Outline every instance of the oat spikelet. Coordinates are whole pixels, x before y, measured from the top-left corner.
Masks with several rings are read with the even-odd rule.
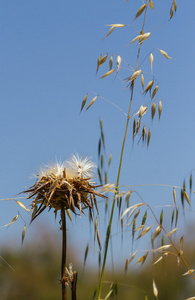
[[[156,110],[156,105],[155,101],[152,105],[151,110],[151,114],[152,120],[153,120]]]
[[[155,282],[153,278],[153,293],[156,299],[158,296],[158,290]]]
[[[135,80],[139,75],[141,72],[141,70],[138,70],[136,71],[132,74],[133,75],[126,79],[129,81]]]
[[[153,91],[151,99],[153,99],[156,94],[158,90],[158,86],[157,84]]]
[[[154,8],[152,0],[149,0],[149,6],[150,6],[153,11],[154,9]]]
[[[90,102],[86,109],[86,111],[91,107],[97,98],[97,96],[95,96]]]
[[[144,94],[146,94],[149,90],[150,92],[154,83],[154,80],[151,80],[147,85],[144,91]]]
[[[144,264],[145,261],[148,255],[149,251],[147,251],[144,256],[143,256],[139,258],[138,259],[136,263],[140,263]]]
[[[114,72],[116,70],[114,69],[111,70],[107,72],[103,75],[99,78],[101,79],[105,77],[108,76]]]
[[[155,231],[152,237],[153,241],[156,239],[161,232],[161,226],[158,226]]]
[[[151,131],[150,128],[148,132],[147,143],[147,148],[149,146],[151,135]]]
[[[164,50],[158,49],[163,56],[168,59],[170,59],[172,58],[168,56],[168,55]]]
[[[140,108],[138,114],[139,112],[139,118],[141,118],[147,111],[147,106],[145,107],[143,107],[143,104]]]
[[[141,44],[150,37],[151,33],[152,32],[147,32],[149,33],[146,33],[142,35],[141,36],[139,39],[139,44]]]
[[[121,62],[121,58],[118,54],[117,57],[117,71],[118,73],[120,66]]]
[[[161,116],[162,110],[162,103],[160,99],[158,109],[159,119],[159,121]]]
[[[81,106],[81,108],[80,113],[82,111],[84,107],[87,100],[87,98],[88,94],[86,94],[83,100]]]
[[[142,14],[146,7],[146,4],[145,4],[141,6],[137,12],[134,20],[140,16]]]
[[[144,77],[142,72],[141,77],[141,82],[142,88],[144,91]]]
[[[109,62],[109,71],[112,70],[113,62],[113,57],[111,55]]]
[[[151,72],[152,70],[153,62],[154,58],[152,53],[150,53],[149,62],[150,60]]]
[[[97,61],[97,66],[96,73],[97,73],[100,66],[101,61],[102,57],[102,55],[100,54]]]

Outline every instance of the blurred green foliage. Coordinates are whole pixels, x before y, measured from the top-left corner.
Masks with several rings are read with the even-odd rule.
[[[0,264],[0,300],[49,300],[60,299],[61,295],[61,286],[59,281],[60,275],[60,267],[61,257],[59,245],[51,245],[51,241],[46,240],[44,245],[35,244],[26,245],[20,250],[16,251],[10,248],[4,249],[0,248],[0,255],[10,264],[14,271],[6,264],[1,259]],[[136,264],[132,262],[129,267],[126,275],[124,272],[124,268],[120,269],[115,269],[115,275],[107,270],[104,280],[102,295],[106,296],[109,291],[111,286],[114,287],[115,294],[108,299],[145,299],[145,294],[150,299],[155,299],[152,288],[152,281],[155,280],[159,293],[159,299],[173,300],[172,299],[182,300],[195,295],[195,288],[193,280],[190,276],[180,276],[187,271],[181,263],[178,267],[177,257],[169,256],[164,260],[153,266],[152,258],[144,266],[135,268]],[[77,299],[92,300],[96,286],[98,282],[98,267],[93,269],[89,268],[88,263],[83,271],[83,262],[79,262],[75,249],[69,249],[68,258],[68,262],[73,262],[73,269],[78,272],[77,293]],[[191,267],[195,264],[194,248],[188,248],[183,251]],[[70,292],[68,298],[70,300]]]

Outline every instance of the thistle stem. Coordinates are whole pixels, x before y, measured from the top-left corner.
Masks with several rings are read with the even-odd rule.
[[[62,293],[62,300],[66,300],[67,299],[66,290],[66,277],[65,273],[66,259],[66,223],[65,210],[63,205],[62,203],[61,209],[61,213],[62,231],[62,253],[61,270],[61,275]]]

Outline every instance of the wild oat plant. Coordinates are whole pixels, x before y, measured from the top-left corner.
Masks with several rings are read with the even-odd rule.
[[[128,112],[123,112],[121,108],[111,101],[98,94],[94,93],[86,109],[87,111],[97,100],[103,100],[113,105],[123,113],[126,117],[126,124],[119,161],[119,165],[116,182],[114,186],[108,183],[107,171],[104,170],[105,154],[102,149],[105,145],[102,120],[100,120],[101,135],[98,148],[99,162],[98,173],[101,184],[105,182],[104,191],[114,193],[113,199],[106,236],[104,253],[100,279],[97,297],[98,299],[102,298],[101,294],[109,242],[111,238],[111,230],[116,203],[119,211],[122,229],[125,222],[132,234],[132,242],[136,239],[140,239],[150,232],[151,238],[152,250],[147,251],[137,259],[136,263],[143,265],[150,253],[159,252],[159,257],[154,263],[158,263],[169,255],[173,255],[177,258],[178,264],[181,260],[187,269],[185,275],[190,274],[195,279],[193,272],[195,270],[190,269],[183,255],[183,236],[180,237],[178,246],[172,238],[177,229],[177,225],[179,209],[176,200],[176,192],[173,186],[173,191],[174,207],[171,220],[172,228],[169,232],[163,225],[163,210],[158,218],[150,205],[141,197],[136,190],[128,189],[130,190],[121,189],[119,184],[125,144],[129,127],[131,120],[132,126],[132,132],[133,140],[141,141],[148,147],[150,143],[151,135],[151,130],[150,125],[143,121],[150,110],[151,122],[155,116],[157,109],[160,121],[162,110],[162,102],[158,95],[159,84],[153,72],[153,67],[154,55],[160,54],[169,61],[171,58],[164,49],[157,48],[146,54],[142,58],[141,53],[146,41],[148,42],[152,33],[157,28],[145,33],[145,26],[147,19],[147,13],[149,9],[154,10],[154,5],[152,0],[141,1],[143,2],[136,13],[133,21],[142,18],[142,26],[140,30],[135,30],[139,33],[130,41],[129,46],[137,48],[136,60],[133,67],[132,61],[127,63],[119,54],[111,53],[105,53],[100,55],[97,61],[97,73],[105,66],[107,61],[109,61],[107,69],[99,79],[114,75],[130,90],[130,98]],[[139,107],[133,107],[132,102],[135,106],[137,102],[133,103],[134,93],[137,86],[142,89],[142,96],[148,96],[147,104],[144,97],[144,103]],[[105,36],[106,39],[112,34],[115,29],[122,30],[125,26],[133,27],[128,24],[117,24],[107,25],[110,28]],[[190,207],[190,200],[184,185],[181,189],[181,195],[182,207],[185,200]],[[138,251],[133,251],[126,260],[125,271],[127,271],[129,265],[138,254]],[[177,9],[177,5],[176,0],[172,0],[168,22],[171,20]],[[129,198],[132,193],[137,194],[138,203],[129,207]],[[91,92],[85,95],[81,105],[81,111],[85,108]],[[146,222],[149,212],[152,216],[156,223],[148,226]],[[158,289],[154,279],[152,284],[154,296],[158,299]],[[157,238],[161,238],[161,246],[156,248],[154,243]],[[146,70],[144,64],[148,58],[150,65],[150,71]],[[115,292],[113,286],[105,297],[106,299]],[[120,71],[126,70],[127,75],[121,78]],[[150,79],[145,83],[145,76]],[[138,226],[136,220],[141,220]],[[111,156],[108,163],[109,167],[111,160]]]

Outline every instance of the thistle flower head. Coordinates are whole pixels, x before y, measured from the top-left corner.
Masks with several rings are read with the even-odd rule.
[[[33,220],[48,207],[49,209],[54,208],[55,213],[59,210],[63,209],[67,210],[69,209],[76,214],[76,207],[80,213],[83,212],[83,208],[87,207],[90,209],[90,213],[92,213],[94,199],[96,195],[105,198],[107,197],[99,193],[95,190],[97,186],[91,183],[90,180],[92,176],[93,169],[95,166],[90,159],[86,157],[83,159],[77,155],[73,155],[70,160],[63,163],[59,162],[45,166],[41,168],[37,175],[37,180],[33,186],[23,192],[28,194],[28,199],[33,198],[32,203],[32,220]]]

